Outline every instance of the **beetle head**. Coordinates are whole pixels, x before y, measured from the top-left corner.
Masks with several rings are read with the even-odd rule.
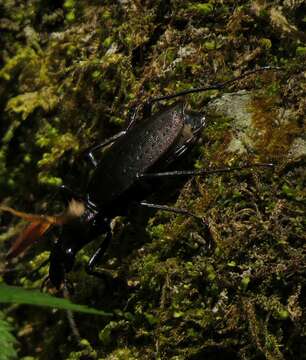
[[[87,244],[93,240],[99,235],[105,232],[109,223],[101,214],[101,213],[83,203],[72,201],[69,205],[67,212],[68,216],[68,220],[63,224],[60,238],[55,242],[50,255],[50,260],[49,277],[52,284],[57,288],[64,282],[66,274],[72,270],[77,252]]]
[[[71,199],[65,211],[61,214],[52,216],[46,215],[38,215],[25,213],[0,204],[0,211],[5,211],[10,213],[30,222],[30,223],[21,233],[11,247],[7,255],[7,259],[9,260],[21,254],[37,241],[42,238],[43,234],[50,228],[56,226],[60,226],[62,230],[60,239],[56,242],[51,250],[49,276],[51,283],[58,289],[63,282],[66,274],[71,271],[74,263],[75,256],[80,249],[99,235],[109,231],[109,219],[103,217],[103,213],[99,210],[90,202]]]

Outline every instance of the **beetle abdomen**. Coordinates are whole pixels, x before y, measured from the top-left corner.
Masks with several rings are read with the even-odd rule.
[[[124,192],[137,183],[137,175],[145,172],[155,164],[172,146],[176,141],[182,131],[184,124],[184,116],[182,103],[177,103],[166,110],[162,111],[140,122],[130,129],[127,134],[120,139],[115,143],[106,151],[93,175],[88,187],[89,199],[97,205],[102,206],[113,202]]]

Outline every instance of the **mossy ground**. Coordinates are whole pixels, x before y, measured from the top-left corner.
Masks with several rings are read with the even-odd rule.
[[[0,2],[0,109],[1,113],[0,182],[0,199],[24,211],[53,213],[60,211],[59,202],[52,200],[55,185],[65,183],[78,190],[82,188],[88,168],[80,155],[82,151],[124,128],[131,109],[151,97],[226,80],[259,66],[281,66],[283,70],[253,75],[231,86],[230,93],[246,88],[252,94],[248,110],[253,130],[248,135],[252,145],[243,144],[246,151],[229,152],[229,145],[241,130],[236,128],[231,114],[207,107],[208,102],[221,93],[213,91],[189,96],[186,100],[194,110],[207,111],[208,124],[202,135],[202,140],[190,155],[186,165],[207,168],[256,161],[275,162],[275,170],[246,170],[225,175],[191,179],[177,186],[177,201],[163,190],[154,196],[154,201],[186,208],[207,220],[208,229],[194,219],[168,213],[135,211],[129,219],[115,219],[114,240],[106,256],[105,265],[110,274],[106,282],[89,277],[84,271],[84,264],[97,245],[93,243],[81,252],[70,280],[75,286],[74,301],[116,313],[111,321],[86,315],[74,315],[83,341],[75,345],[65,312],[21,307],[5,310],[12,317],[19,343],[19,357],[26,359],[257,359],[305,359],[306,264],[305,241],[305,47],[305,5],[303,1],[196,1],[89,1],[9,0]],[[17,266],[18,271],[6,276],[6,281],[29,287],[39,287],[48,267],[33,278],[26,275],[49,255],[40,252],[49,248],[43,243],[34,248]],[[1,214],[3,254],[20,227],[16,220]]]

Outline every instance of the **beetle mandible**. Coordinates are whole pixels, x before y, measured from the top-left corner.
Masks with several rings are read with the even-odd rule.
[[[205,118],[202,114],[187,111],[184,103],[180,101],[136,123],[132,121],[125,131],[119,133],[88,151],[87,156],[94,168],[93,172],[88,182],[85,195],[81,196],[75,194],[64,185],[61,189],[70,200],[67,208],[63,214],[54,216],[27,214],[2,205],[0,210],[8,211],[31,222],[31,223],[15,242],[8,253],[8,259],[17,256],[36,240],[44,234],[48,228],[54,225],[62,225],[62,233],[61,240],[56,241],[51,251],[50,256],[49,278],[52,284],[58,289],[64,281],[66,274],[72,270],[76,255],[80,249],[100,235],[105,234],[103,241],[90,259],[87,266],[87,272],[93,275],[100,276],[95,270],[95,266],[106,250],[112,238],[111,221],[115,216],[125,215],[131,203],[136,203],[142,206],[176,212],[194,216],[186,210],[173,208],[162,205],[150,204],[143,200],[155,189],[151,181],[158,177],[189,176],[231,171],[242,167],[192,171],[166,171],[168,166],[189,150],[196,141],[206,123]],[[254,73],[275,68],[266,67],[253,70],[228,81],[203,88],[194,88],[171,95],[164,96],[152,99],[149,103],[149,107],[155,102],[206,90],[221,88]],[[108,147],[103,153],[101,159],[97,160],[95,156],[95,151]],[[256,163],[244,167],[262,166],[269,167],[273,165]]]

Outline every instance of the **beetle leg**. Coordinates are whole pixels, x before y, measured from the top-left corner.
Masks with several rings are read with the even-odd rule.
[[[138,111],[139,113],[140,106],[138,105],[133,107],[133,110],[131,110],[131,114],[128,115],[128,124],[126,129],[124,130],[127,132],[133,127],[136,122]]]
[[[96,151],[101,149],[114,142],[126,134],[134,125],[136,121],[137,114],[139,110],[139,106],[137,106],[132,112],[132,113],[129,117],[128,124],[126,129],[118,133],[107,139],[103,142],[91,148],[85,152],[85,158],[87,158],[94,167],[97,167],[99,163],[97,159],[95,158],[94,153]],[[146,106],[148,105],[145,105],[145,110],[147,114],[147,110]]]
[[[209,222],[204,218],[196,215],[188,211],[189,210],[174,207],[170,207],[165,205],[161,205],[149,203],[145,202],[147,201],[143,201],[139,203],[141,204],[139,205],[154,209],[161,210],[171,212],[173,212],[177,214],[181,214],[189,216],[194,218],[199,221],[200,221],[201,225],[203,225],[206,237],[208,240],[208,248],[212,248],[211,247],[213,243],[213,238],[210,229]]]
[[[94,167],[97,167],[98,166],[98,162],[95,157],[94,154],[96,151],[112,143],[126,134],[127,131],[125,130],[126,131],[122,131],[107,139],[103,142],[93,147],[86,151],[85,156],[91,163]],[[129,128],[131,124],[127,127]]]
[[[66,313],[68,322],[73,335],[78,344],[79,342],[80,344],[82,337],[81,339],[80,333],[75,320],[73,312],[71,310],[67,310]],[[70,296],[71,292],[70,286],[66,279],[64,280],[63,289],[63,297],[68,300],[70,300]]]
[[[135,123],[136,121],[136,117],[138,110],[138,106],[132,113],[130,117],[128,125],[126,129],[118,133],[107,139],[103,142],[91,148],[85,152],[85,158],[87,158],[95,168],[98,166],[98,162],[94,155],[94,152],[105,147],[114,142],[126,134]]]
[[[156,204],[148,203],[146,201],[142,201],[141,203],[140,201],[140,205],[146,207],[160,210],[172,212],[179,214],[183,214],[188,216],[193,217],[199,220],[203,223],[204,222],[206,226],[207,224],[207,222],[202,218],[192,213],[185,209],[181,209],[179,208]]]
[[[174,207],[170,207],[165,205],[161,205],[149,203],[143,201],[139,204],[142,206],[159,210],[167,211],[185,215],[192,217],[199,221],[203,227],[204,231],[205,237],[207,240],[207,250],[212,248],[214,241],[213,236],[211,232],[209,222],[204,218],[196,215],[188,211],[189,210]]]
[[[91,275],[101,278],[105,278],[105,274],[100,271],[96,271],[95,268],[96,265],[102,257],[107,249],[109,245],[112,238],[112,234],[110,230],[106,233],[106,236],[103,240],[101,244],[94,254],[93,254],[88,263],[86,267],[86,272]]]
[[[167,172],[151,173],[147,173],[139,174],[136,176],[140,179],[146,178],[167,177],[176,177],[195,176],[206,175],[220,173],[226,173],[237,170],[241,170],[256,167],[260,167],[273,168],[275,164],[269,163],[255,163],[253,164],[249,164],[242,166],[221,168],[208,170],[191,170],[173,171]]]

